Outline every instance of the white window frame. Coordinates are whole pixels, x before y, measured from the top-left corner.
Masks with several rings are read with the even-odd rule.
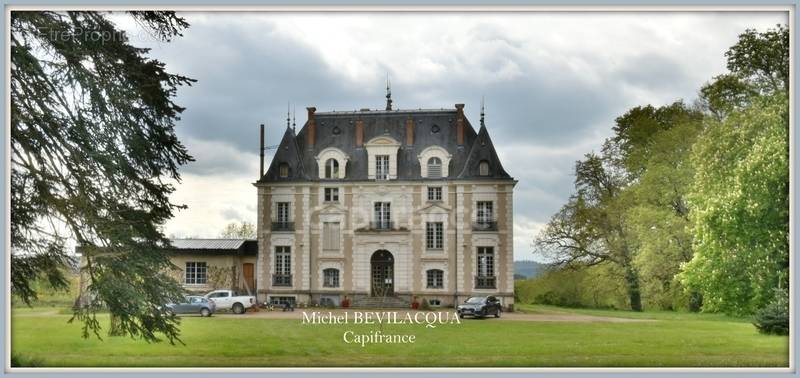
[[[280,223],[291,223],[291,202],[276,202],[275,222]]]
[[[325,163],[325,167],[324,178],[329,179],[336,179],[340,178],[340,165],[338,160],[334,158],[328,158]]]
[[[490,223],[495,221],[494,216],[494,205],[493,201],[476,201],[476,217],[475,219],[476,223]]]
[[[375,155],[375,180],[388,180],[390,176],[389,170],[390,168],[390,155]]]
[[[339,188],[337,187],[324,187],[323,190],[323,200],[324,202],[333,203],[338,203],[339,201]]]
[[[187,261],[185,264],[184,279],[184,283],[188,285],[206,285],[208,281],[208,267],[207,262],[203,261]]]
[[[495,258],[494,247],[488,246],[477,247],[477,267],[476,271],[478,277],[495,277],[495,267],[496,263]]]
[[[383,229],[391,228],[392,219],[391,214],[391,202],[374,202],[373,207],[373,220],[376,226],[377,227]]]
[[[323,271],[323,288],[340,288],[340,273],[339,269],[333,268],[324,268]]]
[[[441,269],[437,269],[433,268],[435,269],[430,269],[426,270],[426,289],[444,289],[444,271]]]
[[[443,188],[440,186],[429,186],[431,187],[427,187],[427,201],[432,202],[438,202],[443,201]]]
[[[444,222],[426,222],[426,249],[431,250],[442,250],[444,247]]]

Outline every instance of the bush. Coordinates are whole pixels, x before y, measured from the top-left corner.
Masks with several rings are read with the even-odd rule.
[[[618,276],[611,266],[603,265],[578,270],[566,269],[551,269],[532,279],[515,281],[515,299],[516,303],[553,305],[564,307],[618,308],[628,308],[627,297],[622,281],[616,278]]]
[[[776,289],[776,294],[774,299],[763,308],[757,311],[753,324],[760,332],[766,334],[785,335],[789,334],[790,321],[789,306],[789,295],[788,290],[782,289]]]
[[[430,311],[431,309],[430,305],[427,299],[423,298],[420,306],[421,310],[426,311]]]

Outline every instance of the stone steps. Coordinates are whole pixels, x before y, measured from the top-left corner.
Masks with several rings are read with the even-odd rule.
[[[402,299],[395,297],[363,297],[354,300],[351,307],[356,308],[410,308],[410,304]]]

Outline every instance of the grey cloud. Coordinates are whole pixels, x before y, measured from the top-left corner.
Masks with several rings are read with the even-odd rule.
[[[392,69],[396,63],[378,53],[370,63],[374,70],[391,73],[393,98],[398,108],[452,108],[454,103],[465,103],[468,117],[477,128],[481,96],[486,96],[486,124],[510,174],[519,180],[515,198],[515,212],[537,222],[546,222],[572,193],[574,161],[593,148],[599,148],[603,138],[610,134],[614,119],[628,109],[652,101],[670,102],[682,98],[690,103],[703,81],[710,79],[708,65],[724,66],[722,53],[729,42],[716,43],[714,51],[696,51],[694,45],[679,41],[655,49],[651,48],[664,34],[636,23],[625,31],[642,36],[625,47],[629,50],[649,52],[631,56],[597,56],[590,52],[557,49],[543,50],[533,41],[508,33],[501,25],[491,22],[478,22],[465,27],[459,38],[469,41],[470,48],[458,53],[431,54],[432,65],[442,70],[425,78],[403,77]],[[322,58],[325,40],[318,45],[305,44],[282,34],[270,20],[239,22],[235,14],[209,14],[203,20],[191,13],[185,14],[192,24],[183,37],[153,50],[152,54],[167,63],[170,70],[199,80],[193,87],[180,89],[176,103],[187,108],[177,129],[198,162],[187,165],[183,171],[203,175],[256,172],[258,161],[258,124],[268,123],[267,144],[277,144],[285,128],[286,101],[291,101],[296,105],[298,129],[306,120],[305,106],[316,106],[320,111],[383,107],[384,74],[362,74],[357,83]],[[595,146],[567,153],[543,153],[531,161],[503,151],[517,146]],[[703,53],[703,67],[689,65],[683,58]],[[415,43],[400,36],[386,43],[386,50],[399,43]],[[226,209],[221,215],[227,219],[239,219],[236,209]],[[443,52],[448,52],[449,39],[435,40]],[[723,25],[735,40],[734,22]],[[591,31],[579,30],[577,36],[590,39]],[[716,41],[708,36],[703,36],[702,45]],[[545,38],[570,38],[563,35],[541,35]],[[373,37],[362,30],[364,41]],[[603,69],[582,71],[583,67]],[[209,198],[216,202],[225,198]]]

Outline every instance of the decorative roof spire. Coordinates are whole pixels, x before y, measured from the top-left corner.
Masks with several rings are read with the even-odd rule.
[[[292,128],[293,132],[295,131],[296,127],[296,108],[294,105],[292,108]]]
[[[485,121],[484,123],[485,117],[485,116],[484,97],[485,96],[482,96],[481,105],[480,120],[480,124],[482,127],[485,126]]]
[[[387,79],[386,83],[387,85],[386,89],[387,91],[386,97],[387,101],[386,106],[386,110],[392,110],[392,103],[389,76],[387,72]]]
[[[287,117],[286,119],[287,129],[290,128],[290,114],[291,106],[290,102],[287,102]]]

